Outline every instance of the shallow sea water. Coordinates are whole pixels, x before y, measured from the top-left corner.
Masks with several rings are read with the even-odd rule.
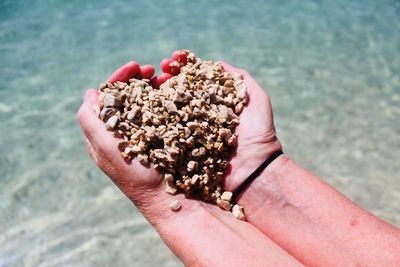
[[[57,1],[53,0],[23,1],[2,0],[0,4],[0,250],[0,266],[178,266],[179,262],[135,208],[95,166],[87,155],[84,139],[74,118],[86,88],[98,86],[115,68],[132,59],[145,63],[155,64],[178,48],[188,48],[204,59],[223,60],[249,70],[272,98],[277,129],[286,153],[295,160],[321,177],[364,208],[400,227],[400,3],[394,0],[370,1],[167,1]]]

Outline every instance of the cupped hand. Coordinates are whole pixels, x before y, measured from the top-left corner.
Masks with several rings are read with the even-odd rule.
[[[276,135],[271,104],[269,97],[266,92],[262,89],[248,72],[242,69],[236,68],[224,62],[221,62],[225,70],[230,72],[237,73],[242,75],[247,86],[248,102],[240,115],[240,122],[236,129],[238,136],[238,146],[230,161],[230,170],[227,174],[225,180],[225,190],[234,191],[252,172],[270,156],[274,153],[282,149],[282,147]]]
[[[162,209],[168,206],[168,201],[171,201],[170,197],[165,191],[162,174],[149,166],[143,166],[136,158],[129,162],[125,161],[122,157],[118,147],[120,140],[114,137],[112,132],[106,130],[103,122],[99,119],[94,110],[95,105],[99,106],[98,94],[97,90],[91,89],[85,93],[84,100],[77,114],[77,119],[84,134],[87,141],[89,154],[99,168],[113,180],[113,181],[121,190],[141,211],[146,217],[159,215],[155,214],[151,214],[158,210],[157,206],[164,205]],[[108,81],[114,82],[119,81],[126,82],[131,78],[140,74],[140,67],[136,62],[132,61],[124,65],[112,74]]]
[[[100,105],[97,90],[91,89],[85,93],[84,101],[77,114],[78,121],[86,137],[90,156],[104,173],[108,175],[127,197],[134,202],[146,217],[160,215],[152,214],[159,208],[164,210],[173,197],[165,193],[165,186],[163,180],[163,175],[150,166],[143,166],[136,158],[128,163],[121,156],[118,146],[119,140],[113,136],[112,132],[107,131],[103,123],[96,115],[93,107]],[[236,130],[238,134],[238,147],[230,162],[231,168],[226,176],[225,185],[226,190],[233,191],[268,157],[276,151],[281,149],[281,145],[276,137],[271,106],[269,98],[248,72],[241,69],[235,68],[226,63],[222,63],[227,71],[242,74],[248,89],[249,101],[240,116],[240,123]],[[131,78],[140,74],[141,68],[136,62],[132,61],[124,65],[112,74],[108,81],[114,82],[118,81],[126,82]]]

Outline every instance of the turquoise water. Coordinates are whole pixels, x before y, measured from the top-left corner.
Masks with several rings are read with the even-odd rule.
[[[287,153],[298,162],[323,178],[360,205],[386,220],[400,227],[400,5],[397,1],[273,1],[130,1],[0,1],[0,185],[0,266],[176,266],[178,261],[137,211],[87,157],[84,140],[74,118],[86,88],[96,87],[118,66],[132,59],[145,63],[155,64],[178,48],[188,48],[204,59],[224,60],[249,70],[270,95],[273,103],[278,134]]]

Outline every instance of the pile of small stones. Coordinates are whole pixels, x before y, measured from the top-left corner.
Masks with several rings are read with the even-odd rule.
[[[246,87],[240,75],[225,71],[221,64],[210,61],[203,61],[186,50],[187,54],[187,63],[181,67],[180,73],[166,81],[157,89],[150,85],[150,81],[146,79],[130,79],[128,83],[119,82],[113,83],[108,82],[101,85],[99,89],[99,99],[102,106],[98,116],[105,124],[108,130],[113,131],[115,136],[122,139],[118,146],[123,158],[129,161],[135,158],[145,165],[152,163],[155,168],[163,172],[166,185],[166,191],[172,195],[182,191],[188,197],[196,196],[205,201],[215,203],[224,210],[231,210],[234,216],[241,220],[245,219],[242,206],[231,204],[232,192],[224,191],[223,186],[224,173],[228,166],[228,159],[233,150],[237,145],[237,136],[234,132],[236,127],[239,123],[239,115],[243,109],[247,99]]]

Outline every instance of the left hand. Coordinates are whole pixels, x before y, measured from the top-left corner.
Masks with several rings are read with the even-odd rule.
[[[228,171],[225,180],[225,190],[234,191],[237,187],[241,185],[246,178],[255,170],[269,157],[274,153],[282,149],[281,144],[277,138],[273,119],[271,102],[266,92],[260,87],[252,76],[245,70],[234,67],[222,61],[222,65],[226,71],[241,74],[247,87],[248,102],[239,116],[240,122],[235,131],[238,135],[238,146],[230,161],[230,171]]]

